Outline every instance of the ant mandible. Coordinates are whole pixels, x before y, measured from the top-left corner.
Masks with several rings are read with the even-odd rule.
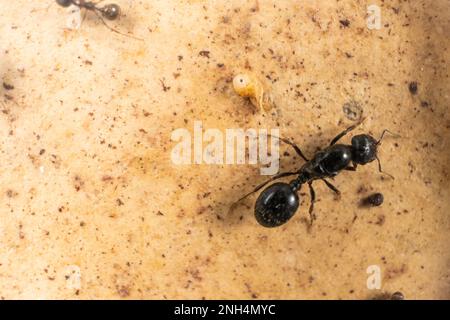
[[[340,191],[326,179],[335,176],[343,170],[356,171],[357,165],[364,165],[377,159],[379,172],[392,176],[382,171],[381,163],[377,155],[377,148],[386,133],[396,136],[398,136],[386,129],[382,132],[381,137],[377,140],[367,134],[354,135],[351,140],[351,145],[337,144],[339,140],[363,122],[363,120],[357,124],[351,126],[339,134],[333,139],[328,147],[323,150],[317,152],[311,160],[306,157],[298,146],[289,140],[276,137],[281,141],[293,147],[297,154],[307,162],[299,170],[292,172],[285,172],[277,174],[267,181],[259,185],[251,192],[247,194],[237,201],[233,206],[252,194],[257,192],[269,183],[280,178],[297,175],[297,177],[289,183],[277,182],[267,187],[258,197],[255,204],[255,217],[259,224],[265,227],[271,228],[280,226],[286,223],[296,212],[299,206],[299,197],[297,193],[303,184],[307,183],[309,187],[311,202],[309,210],[310,218],[310,227],[315,219],[313,212],[315,199],[315,192],[312,185],[313,181],[317,180],[321,180],[334,192],[340,196]]]
[[[103,2],[101,1],[96,2],[81,0],[56,0],[57,4],[63,7],[69,7],[70,5],[74,5],[80,8],[84,9],[88,11],[94,12],[104,25],[110,30],[118,34],[129,37],[139,40],[143,40],[142,39],[120,32],[114,29],[107,24],[103,19],[104,17],[108,20],[115,20],[119,18],[121,14],[121,10],[119,5],[113,3],[102,6],[98,6],[99,2]]]

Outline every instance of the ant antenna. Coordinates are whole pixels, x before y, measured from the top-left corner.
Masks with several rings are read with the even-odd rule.
[[[388,133],[394,137],[399,137],[401,136],[397,134],[390,131],[391,130],[385,129],[384,129],[379,139],[376,143],[376,145],[379,145],[384,137],[385,134]]]
[[[111,31],[120,35],[135,39],[135,40],[144,41],[144,39],[131,35],[123,33],[109,26],[104,20],[102,16],[105,13],[104,8],[98,9],[100,8],[95,8],[94,12],[106,28],[107,28]],[[100,12],[101,14],[98,13]]]
[[[378,163],[378,166],[379,172],[388,176],[394,180],[395,178],[394,176],[388,173],[383,171],[382,168],[380,158],[379,160],[378,156],[376,156],[376,159]]]
[[[386,133],[387,133],[393,136],[394,137],[399,137],[401,136],[395,133],[394,133],[387,129],[384,129],[379,139],[376,143],[376,145],[379,145],[384,137]],[[388,175],[390,178],[395,179],[394,176],[386,172],[382,171],[381,163],[379,158],[376,155],[376,159],[378,163],[379,171],[381,173]]]

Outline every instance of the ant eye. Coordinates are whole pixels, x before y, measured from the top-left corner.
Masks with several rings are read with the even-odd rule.
[[[120,15],[120,7],[116,4],[108,4],[104,6],[102,10],[102,14],[105,18],[109,20],[113,20],[117,19]]]
[[[265,227],[269,227],[270,228],[279,226],[285,223],[294,215],[298,208],[299,204],[299,198],[296,192],[293,191],[289,184],[283,183],[275,183],[264,190],[259,196],[255,205],[255,217],[259,224]]]
[[[57,4],[63,7],[68,7],[72,4],[72,0],[56,0]]]

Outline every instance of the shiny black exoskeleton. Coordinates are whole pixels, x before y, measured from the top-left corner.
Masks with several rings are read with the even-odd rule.
[[[74,5],[94,12],[97,14],[99,13],[105,18],[109,20],[113,20],[117,19],[120,15],[120,7],[116,4],[108,4],[101,7],[97,6],[97,3],[91,1],[77,0],[56,0],[57,4],[64,7],[69,7],[70,5]]]
[[[143,40],[128,34],[123,33],[109,26],[104,20],[104,18],[108,20],[114,20],[118,19],[121,15],[121,10],[119,5],[113,3],[104,5],[99,7],[98,2],[80,0],[56,0],[57,4],[63,7],[68,7],[71,5],[73,5],[91,12],[95,13],[101,21],[105,27],[114,32],[118,34],[139,40]]]
[[[351,141],[351,145],[339,144],[335,144],[345,135],[357,127],[358,124],[348,128],[335,137],[327,148],[316,153],[311,160],[307,159],[297,145],[285,139],[277,138],[292,146],[298,155],[307,162],[298,170],[294,172],[286,172],[275,175],[269,180],[255,188],[252,192],[244,196],[239,201],[256,192],[272,181],[284,177],[297,175],[297,178],[288,183],[277,182],[268,187],[261,193],[256,201],[255,208],[255,216],[257,221],[264,227],[277,227],[287,222],[296,212],[299,206],[299,197],[297,193],[303,184],[308,183],[311,197],[311,203],[309,211],[310,215],[310,224],[314,219],[313,210],[315,199],[315,192],[312,186],[312,182],[316,180],[322,180],[333,191],[337,194],[340,194],[339,190],[330,183],[326,178],[333,177],[343,170],[355,171],[358,165],[364,165],[377,159],[379,171],[382,172],[381,164],[377,156],[377,148],[385,134],[389,130],[384,130],[379,140],[375,140],[371,135],[363,134],[354,136]]]

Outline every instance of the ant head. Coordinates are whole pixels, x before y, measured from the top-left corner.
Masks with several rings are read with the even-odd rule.
[[[289,184],[283,183],[275,183],[265,189],[259,196],[255,205],[255,218],[262,226],[270,228],[279,226],[287,222],[295,213],[299,205],[299,197]]]
[[[113,20],[117,19],[120,15],[121,11],[120,7],[116,4],[106,4],[101,10],[103,17],[104,17],[109,20]]]
[[[63,7],[68,7],[72,4],[72,0],[56,0],[57,4]]]
[[[377,151],[377,147],[378,143],[372,136],[364,134],[360,134],[362,135],[357,135],[353,137],[351,141],[352,147],[352,160],[356,163],[362,165],[369,163],[376,159]]]

